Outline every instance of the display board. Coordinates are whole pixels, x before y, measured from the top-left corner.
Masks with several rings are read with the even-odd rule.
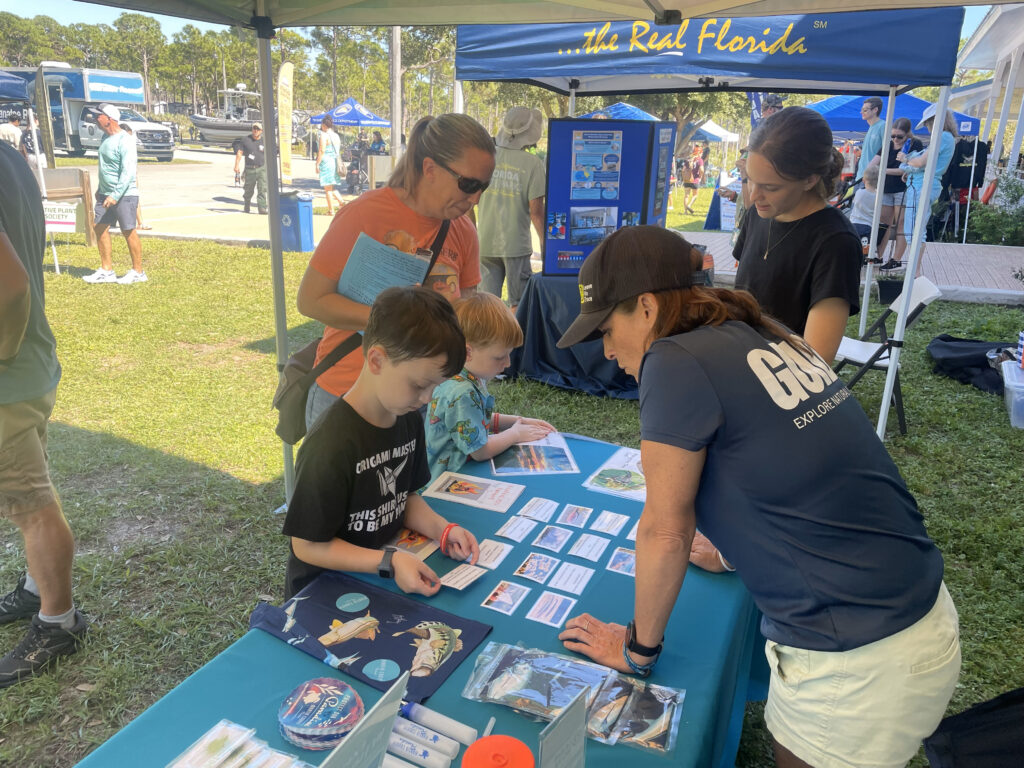
[[[621,227],[642,224],[664,225],[665,221],[675,137],[675,123],[625,120],[557,119],[549,122],[549,133],[543,273],[547,275],[575,275],[587,256],[605,237]]]

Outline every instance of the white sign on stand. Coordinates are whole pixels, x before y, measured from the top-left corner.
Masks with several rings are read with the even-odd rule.
[[[573,700],[539,735],[539,768],[585,768],[586,724],[586,710],[589,687],[583,687]]]
[[[362,718],[321,764],[321,768],[379,768],[384,760],[394,722],[406,692],[410,672],[406,671]]]
[[[43,200],[42,204],[44,209],[45,231],[50,238],[50,242],[56,274],[61,274],[54,240],[52,236],[55,233],[73,233],[78,231],[78,202],[71,203]]]

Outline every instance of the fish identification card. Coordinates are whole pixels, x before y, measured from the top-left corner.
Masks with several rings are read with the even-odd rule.
[[[474,565],[463,563],[458,566],[440,578],[440,583],[445,586],[458,590],[463,589],[488,572],[487,569]]]
[[[513,549],[513,545],[488,539],[479,542],[479,554],[477,565],[489,569],[495,569]]]

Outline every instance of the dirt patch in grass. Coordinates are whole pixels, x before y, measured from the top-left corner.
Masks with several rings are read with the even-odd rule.
[[[213,367],[225,365],[237,365],[241,363],[260,362],[264,360],[265,356],[245,346],[251,344],[251,339],[229,339],[212,343],[176,342],[170,346],[174,349],[180,350],[202,364]]]

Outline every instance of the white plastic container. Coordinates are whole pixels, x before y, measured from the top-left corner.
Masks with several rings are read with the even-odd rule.
[[[1012,427],[1024,429],[1024,370],[1017,361],[1008,360],[1002,362],[1002,372],[1004,383],[1004,396]]]

